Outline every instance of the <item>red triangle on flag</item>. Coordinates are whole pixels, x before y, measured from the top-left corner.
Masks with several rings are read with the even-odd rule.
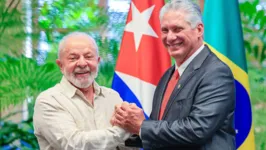
[[[161,41],[160,28],[159,14],[160,10],[164,3],[164,0],[148,0],[144,1],[136,0],[132,0],[131,5],[128,16],[124,34],[119,55],[117,62],[116,71],[130,75],[152,84],[157,85],[161,77],[166,70],[170,67],[171,63],[169,55],[167,51],[164,47]]]

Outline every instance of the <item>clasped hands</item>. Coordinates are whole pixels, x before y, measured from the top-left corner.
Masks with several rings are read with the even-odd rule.
[[[133,134],[139,134],[142,122],[146,119],[145,118],[144,113],[142,109],[138,107],[133,103],[124,102],[121,104],[119,104],[115,106],[115,110],[112,117],[110,121],[113,126],[118,126]]]

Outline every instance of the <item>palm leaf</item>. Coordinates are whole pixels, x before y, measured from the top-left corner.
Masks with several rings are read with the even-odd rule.
[[[61,77],[61,73],[57,67],[54,63],[47,63],[43,65],[38,65],[34,59],[27,58],[23,56],[17,58],[13,58],[9,56],[5,56],[0,63],[0,96],[1,94],[0,101],[1,105],[0,106],[0,110],[6,108],[11,105],[21,104],[24,100],[28,98],[35,99],[38,94],[42,91],[54,85],[59,81]]]

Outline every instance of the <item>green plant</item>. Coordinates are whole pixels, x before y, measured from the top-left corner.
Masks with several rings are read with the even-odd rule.
[[[58,43],[61,38],[68,33],[77,30],[87,32],[94,37],[98,45],[101,58],[101,62],[99,68],[99,75],[96,81],[101,85],[110,87],[115,66],[115,62],[118,54],[119,44],[123,26],[125,21],[118,15],[109,22],[109,17],[105,9],[99,7],[95,1],[87,0],[78,0],[74,1],[68,0],[56,0],[49,3],[47,0],[39,10],[37,1],[31,1],[32,10],[33,12],[32,33],[24,33],[25,24],[23,18],[25,14],[23,9],[19,11],[14,5],[16,3],[23,5],[20,0],[5,0],[0,3],[0,7],[3,11],[0,17],[0,30],[4,30],[0,34],[0,47],[1,51],[0,56],[0,112],[6,109],[10,106],[14,106],[20,104],[28,99],[29,119],[18,123],[8,121],[9,117],[6,117],[0,120],[0,149],[38,149],[37,141],[33,133],[32,120],[34,102],[38,94],[43,91],[59,82],[62,76],[58,68],[55,63],[57,56]],[[41,31],[44,31],[51,51],[41,54],[38,48],[38,42]],[[22,45],[27,36],[31,37],[33,50],[33,58],[28,58],[20,55],[25,52]],[[107,38],[105,37],[111,29],[114,35],[113,38]],[[43,57],[44,62],[39,62],[37,58]],[[13,3],[11,6],[5,5]],[[10,51],[11,46],[14,50]],[[121,17],[125,18],[125,14]],[[12,112],[9,116],[12,116]]]
[[[255,137],[256,149],[259,150],[265,150],[265,146],[266,142],[265,143],[266,135],[266,130],[265,126],[266,122],[264,119],[260,119],[263,118],[266,114],[266,100],[265,96],[266,88],[266,77],[265,79],[266,70],[265,68],[257,69],[259,68],[250,61],[248,61],[248,68],[249,72],[248,72],[250,84],[250,89],[251,89],[250,93],[252,105],[253,116],[253,120],[255,131]],[[248,59],[250,59],[249,56]]]
[[[240,7],[242,23],[244,36],[244,41],[245,47],[249,54],[253,56],[260,64],[266,59],[266,29],[265,31],[266,25],[266,13],[264,9],[259,10],[257,9],[259,5],[260,1],[256,0],[252,2],[248,1],[243,2],[245,3],[240,3]]]
[[[266,131],[265,124],[266,122],[261,119],[265,116],[266,112],[265,110],[266,106],[266,101],[265,96],[266,86],[265,77],[266,71],[262,64],[266,59],[266,16],[265,9],[259,9],[260,0],[256,0],[254,1],[246,1],[240,4],[240,8],[244,38],[244,42],[247,56],[249,81],[250,81],[250,93],[252,106],[253,116],[253,120],[255,131],[255,144],[257,150],[265,150],[265,145]]]
[[[33,129],[32,118],[28,119],[29,120],[22,121],[18,123],[13,123],[15,122],[8,121],[8,118],[16,114],[17,113],[22,113],[20,112],[14,112],[16,113],[11,113],[8,115],[0,119],[0,129],[1,127],[0,134],[0,150],[2,146],[2,148],[7,150],[16,149],[25,149],[23,150],[30,149],[39,149],[38,143],[36,137],[34,136]]]
[[[32,117],[33,113],[33,108],[36,97],[41,91],[45,90],[54,85],[59,81],[62,75],[61,74],[55,63],[51,63],[49,62],[42,65],[39,65],[36,60],[28,58],[21,56],[17,58],[6,55],[0,59],[0,96],[0,112],[9,107],[20,104],[26,100],[28,101],[28,106],[29,116],[27,120],[16,123],[8,120],[10,116],[12,116],[17,113],[21,113],[22,112],[11,113],[5,117],[0,119],[0,139],[0,149],[2,147],[6,149],[14,149],[18,148],[25,149],[38,149],[38,145],[37,140],[33,133]]]
[[[40,11],[40,15],[38,21],[40,29],[44,31],[47,37],[48,42],[51,46],[51,53],[56,53],[58,47],[58,43],[61,38],[68,33],[74,31],[81,31],[86,32],[93,36],[99,48],[99,52],[101,57],[101,61],[99,71],[99,75],[97,81],[102,85],[110,87],[111,86],[112,78],[114,72],[115,64],[118,53],[119,46],[119,42],[121,39],[116,37],[121,37],[121,28],[123,27],[125,20],[121,20],[119,17],[125,18],[125,14],[117,15],[112,15],[112,13],[109,14],[110,16],[107,15],[107,10],[103,8],[98,6],[96,2],[91,0],[79,0],[75,1],[67,0],[57,0],[50,3],[47,1],[45,2]],[[109,32],[113,32],[111,33],[120,36],[115,36],[107,38],[105,37]],[[49,53],[47,59],[50,60]],[[53,60],[55,59],[53,56]]]
[[[29,99],[35,100],[36,96],[42,91],[45,90],[54,85],[59,81],[62,75],[61,74],[55,63],[48,63],[41,65],[38,64],[36,60],[28,58],[21,56],[18,58],[11,57],[7,55],[1,58],[0,63],[0,93],[1,97],[0,98],[0,110],[6,108],[11,105],[15,105],[20,104],[25,100],[31,98]]]
[[[108,21],[108,17],[105,9],[98,6],[95,1],[89,0],[78,0],[74,1],[70,0],[57,0],[50,3],[47,0],[41,8],[38,22],[39,26],[41,30],[45,31],[47,38],[49,42],[53,42],[57,41],[64,35],[72,31],[78,30],[93,33],[101,32],[102,28],[106,26]]]
[[[24,17],[24,13],[21,9],[22,4],[21,0],[1,0],[0,7],[0,56],[7,53],[11,55],[19,55],[23,53],[23,49],[20,47],[23,47],[24,42],[27,35],[24,28],[25,26],[25,22],[23,21]]]
[[[111,87],[112,81],[113,76],[115,67],[116,59],[118,55],[119,49],[118,41],[117,41],[113,39],[106,39],[102,40],[98,38],[101,38],[99,37],[95,39],[98,45],[100,50],[100,54],[101,58],[103,58],[100,63],[98,76],[96,80],[99,84],[104,86]]]

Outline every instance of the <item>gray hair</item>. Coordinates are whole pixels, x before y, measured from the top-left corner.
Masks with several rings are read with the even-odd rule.
[[[168,3],[164,5],[160,11],[160,21],[161,21],[165,13],[169,11],[182,11],[186,12],[186,17],[185,17],[187,22],[190,23],[191,27],[194,28],[200,23],[202,23],[202,17],[200,7],[196,4],[191,1],[191,0],[173,0]]]
[[[84,32],[82,32],[74,31],[76,32],[72,32],[66,35],[60,40],[58,50],[58,57],[60,60],[60,55],[65,48],[66,40],[71,37],[82,36],[86,37],[92,41],[96,49],[97,56],[99,56],[98,47],[95,40],[88,34]]]

